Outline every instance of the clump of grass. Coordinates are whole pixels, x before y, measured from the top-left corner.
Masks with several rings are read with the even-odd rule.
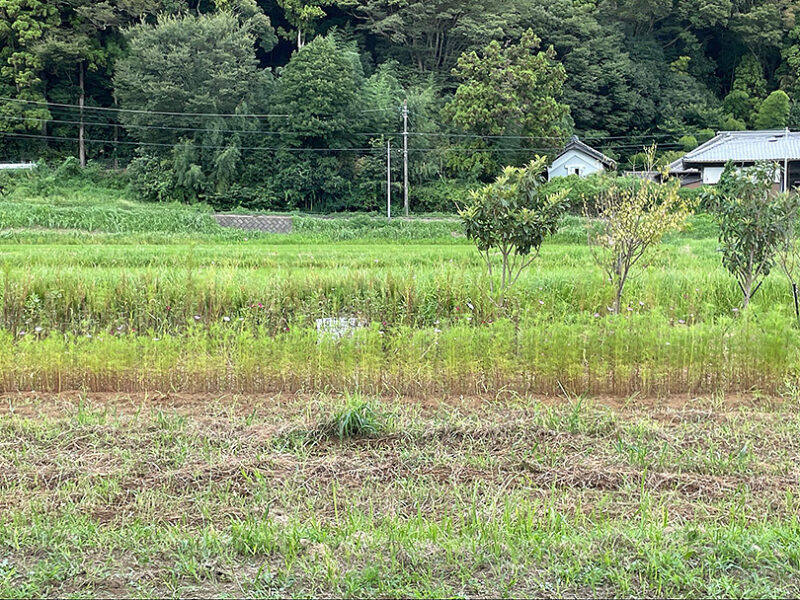
[[[345,398],[345,404],[343,408],[335,412],[331,420],[323,424],[319,430],[321,434],[330,437],[337,437],[341,440],[351,438],[376,436],[389,431],[389,415],[380,410],[376,405],[358,394],[347,394]]]

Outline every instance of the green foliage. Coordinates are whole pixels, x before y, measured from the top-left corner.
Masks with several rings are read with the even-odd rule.
[[[320,432],[326,435],[337,437],[341,440],[360,437],[372,437],[388,431],[387,416],[383,412],[376,408],[374,404],[357,394],[348,394],[345,398],[345,406],[340,410],[336,412],[330,421],[321,425]]]
[[[652,136],[674,151],[704,142],[710,130],[739,130],[749,127],[799,126],[800,32],[792,2],[712,0],[472,0],[121,0],[89,1],[0,0],[0,161],[59,160],[76,153],[81,121],[88,158],[114,168],[131,168],[135,189],[144,198],[162,201],[202,201],[223,209],[379,210],[385,201],[385,146],[400,147],[401,103],[409,101],[411,207],[451,209],[457,190],[494,179],[502,165],[524,166],[535,153],[555,155],[572,128],[624,165],[642,162],[637,149]],[[273,115],[260,118],[152,114],[148,111]],[[120,113],[93,109],[120,107],[146,112]],[[300,57],[298,51],[317,44],[320,48]],[[84,99],[84,112],[73,106]]]
[[[494,285],[493,276],[494,252],[499,251],[501,257],[499,293],[502,305],[504,291],[516,282],[522,272],[537,256],[545,238],[556,233],[566,207],[565,191],[548,195],[543,190],[546,158],[538,157],[524,168],[506,167],[495,182],[470,193],[469,200],[464,209],[459,211],[468,238],[475,242],[486,263],[492,289]]]
[[[682,148],[684,152],[688,152],[694,149],[699,145],[696,137],[691,135],[684,135],[678,140],[678,144],[681,144]]]
[[[156,25],[141,24],[128,32],[129,54],[118,64],[115,76],[116,93],[122,106],[141,111],[212,113],[209,117],[175,117],[167,115],[154,118],[159,123],[152,129],[154,116],[143,112],[125,112],[122,117],[131,137],[146,145],[132,166],[133,180],[148,199],[194,201],[226,193],[244,163],[240,147],[254,143],[258,122],[247,117],[219,120],[213,113],[247,113],[263,104],[263,96],[269,84],[269,76],[257,68],[254,35],[249,21],[242,22],[234,15],[224,12],[210,16],[161,17]],[[227,135],[226,128],[246,132]]]
[[[462,82],[443,113],[455,123],[466,130],[486,135],[495,135],[515,133],[526,136],[565,136],[564,121],[570,109],[559,102],[566,76],[564,69],[555,59],[555,52],[551,47],[544,51],[539,50],[542,41],[529,29],[518,43],[504,48],[496,41],[491,42],[479,56],[475,51],[462,55],[453,71],[454,76]]]
[[[763,102],[760,107],[754,123],[757,129],[777,129],[786,127],[790,112],[790,100],[787,94],[781,90],[776,90],[769,95]]]
[[[743,307],[747,308],[753,296],[760,288],[774,265],[777,251],[788,235],[794,235],[795,218],[787,217],[797,211],[796,195],[775,194],[776,167],[771,164],[761,164],[739,170],[730,162],[726,167],[717,187],[708,192],[706,203],[712,210],[719,227],[719,238],[723,265],[735,277],[743,298]]]

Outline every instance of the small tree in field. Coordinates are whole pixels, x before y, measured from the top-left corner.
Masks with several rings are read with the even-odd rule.
[[[687,202],[678,195],[679,181],[670,179],[666,184],[643,180],[629,185],[614,184],[598,199],[599,226],[589,223],[589,244],[597,263],[602,267],[615,290],[612,312],[620,312],[623,291],[633,269],[650,248],[660,243],[665,233],[682,228],[691,210]]]
[[[800,293],[798,289],[797,279],[800,266],[800,247],[798,243],[796,231],[798,224],[798,198],[797,194],[786,195],[785,202],[784,236],[777,249],[777,261],[788,280],[792,290],[794,310],[797,323],[800,327]]]
[[[786,244],[789,236],[793,236],[794,219],[787,219],[788,195],[774,194],[773,187],[776,177],[776,166],[766,163],[738,170],[730,162],[726,167],[717,187],[707,195],[706,201],[711,208],[719,228],[719,239],[723,265],[734,276],[743,295],[743,308],[747,307],[774,265],[779,249]]]
[[[474,241],[486,263],[492,294],[498,292],[498,302],[502,307],[506,290],[516,282],[523,270],[535,260],[546,237],[556,232],[567,205],[566,196],[567,190],[548,195],[541,190],[545,180],[546,157],[537,157],[524,168],[506,167],[493,183],[471,193],[468,205],[459,212],[468,238]],[[499,287],[494,287],[498,269],[500,277]]]

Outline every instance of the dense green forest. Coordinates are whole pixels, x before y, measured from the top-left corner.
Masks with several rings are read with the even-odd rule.
[[[162,201],[203,201],[219,208],[331,210],[376,210],[385,202],[387,143],[391,143],[396,198],[402,198],[403,104],[407,105],[410,194],[415,211],[449,208],[466,184],[491,179],[502,165],[526,162],[534,154],[553,154],[573,133],[620,161],[622,169],[638,163],[644,146],[657,143],[663,161],[697,145],[719,130],[800,126],[800,0],[102,0],[0,0],[0,160],[75,161],[123,170],[142,197]]]

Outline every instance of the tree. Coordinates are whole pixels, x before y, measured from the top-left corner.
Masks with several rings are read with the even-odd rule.
[[[121,113],[121,117],[130,137],[142,144],[143,153],[136,167],[148,171],[154,163],[148,156],[168,161],[177,199],[194,200],[209,194],[223,194],[232,180],[231,174],[242,159],[240,147],[257,145],[262,138],[255,135],[260,126],[259,120],[246,115],[265,105],[265,97],[271,84],[270,74],[258,68],[255,52],[256,40],[248,21],[241,21],[232,14],[224,12],[213,15],[170,17],[160,17],[156,25],[140,24],[128,32],[129,54],[118,63],[114,81],[116,94],[123,108],[134,111]],[[220,115],[243,114],[241,117],[218,117]]]
[[[289,37],[295,37],[297,50],[301,49],[305,45],[307,35],[313,32],[315,22],[327,16],[323,7],[336,5],[341,0],[276,0],[283,10],[286,20],[295,28],[294,31],[280,32]]]
[[[443,109],[444,117],[463,130],[482,136],[512,136],[491,144],[479,139],[466,143],[469,156],[502,143],[504,151],[541,146],[543,137],[546,145],[556,147],[567,136],[569,107],[560,102],[566,75],[563,66],[555,60],[555,52],[552,46],[540,52],[540,39],[529,29],[518,43],[504,48],[496,41],[491,42],[480,55],[475,52],[464,53],[459,59],[453,73],[461,82],[453,98]],[[487,163],[486,168],[492,170],[492,165]]]
[[[355,153],[346,151],[368,141],[360,136],[353,136],[352,132],[362,132],[365,120],[363,91],[364,74],[355,44],[342,43],[335,33],[318,37],[294,53],[278,80],[274,96],[274,110],[288,116],[275,125],[281,133],[281,145],[291,149],[278,154],[276,167],[278,183],[291,207],[302,206],[328,210],[341,209],[340,201],[351,191]],[[325,152],[326,147],[334,150]]]
[[[526,23],[535,23],[535,31],[542,39],[544,45],[553,45],[559,61],[563,64],[566,74],[563,100],[569,106],[575,129],[584,133],[596,132],[600,135],[617,136],[648,127],[655,116],[655,105],[643,94],[648,85],[638,85],[639,73],[630,57],[623,32],[617,23],[609,24],[602,21],[602,11],[593,3],[577,3],[572,0],[527,0]]]
[[[789,118],[790,110],[790,100],[787,94],[781,90],[776,90],[769,95],[762,103],[755,120],[755,127],[758,129],[776,129],[786,127]]]
[[[498,305],[503,306],[505,293],[518,279],[523,270],[535,260],[546,237],[555,234],[567,205],[566,199],[567,189],[550,195],[543,192],[547,159],[538,155],[530,164],[523,168],[506,167],[494,182],[471,193],[466,207],[459,211],[468,238],[475,242],[487,266],[491,293],[495,292],[496,251],[500,254],[500,280],[498,289]]]
[[[767,94],[767,83],[763,73],[763,66],[757,57],[752,54],[746,54],[740,61],[736,68],[732,91],[726,99],[728,105],[725,110],[737,118],[752,125],[762,101]]]
[[[773,193],[773,186],[776,179],[776,165],[763,163],[751,167],[739,169],[729,162],[716,188],[707,193],[706,204],[711,207],[713,216],[719,227],[719,240],[723,264],[734,277],[743,296],[742,308],[747,308],[753,296],[758,290],[774,265],[777,252],[787,235],[786,204],[782,197]]]
[[[678,193],[680,185],[676,179],[669,179],[665,184],[647,180],[636,181],[626,185],[615,183],[597,200],[596,209],[600,220],[598,229],[590,223],[588,241],[597,264],[604,270],[615,291],[612,310],[617,315],[620,311],[623,292],[632,271],[649,249],[660,243],[666,233],[682,228],[692,209]],[[647,150],[649,170],[654,166],[655,148]]]
[[[569,113],[569,107],[559,102],[566,76],[563,66],[555,60],[555,50],[551,47],[539,52],[541,41],[531,30],[527,30],[518,44],[504,48],[496,41],[491,42],[479,56],[476,52],[465,53],[459,59],[453,73],[461,82],[452,100],[445,108],[445,114],[458,126],[482,135],[497,135],[513,132],[527,136],[565,136],[564,120]]]
[[[40,75],[42,64],[41,59],[33,50],[33,46],[44,36],[46,32],[59,23],[58,11],[51,1],[44,0],[0,0],[0,96],[12,100],[0,100],[0,132],[28,131],[42,129],[46,119],[50,118],[50,114],[46,107],[35,103],[44,101],[44,87]]]
[[[727,115],[734,119],[744,122],[751,120],[753,112],[753,103],[750,97],[746,91],[733,89],[724,99],[723,104],[723,109]]]
[[[527,0],[340,0],[340,5],[345,7],[362,22],[362,28],[390,44],[389,56],[401,58],[409,62],[421,73],[439,72],[447,74],[454,61],[461,53],[485,44],[486,40],[516,37],[521,32],[517,30],[520,19],[520,7],[524,6]]]

